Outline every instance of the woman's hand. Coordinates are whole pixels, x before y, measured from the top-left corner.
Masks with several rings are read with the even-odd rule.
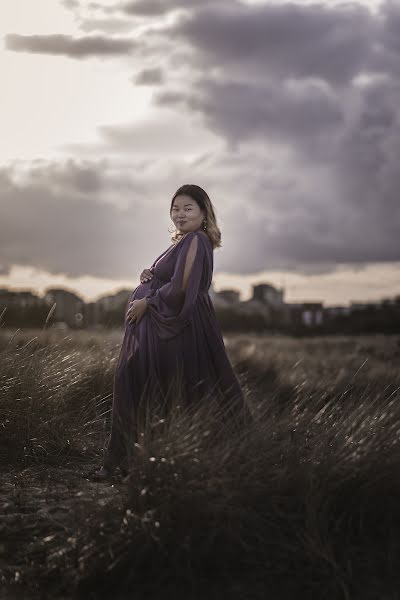
[[[139,322],[147,309],[147,301],[146,297],[141,299],[137,299],[132,301],[129,308],[127,312],[127,318],[130,323],[135,323],[133,322],[139,323]]]
[[[141,274],[140,277],[141,284],[149,280],[153,277],[153,272],[149,269],[144,269]]]

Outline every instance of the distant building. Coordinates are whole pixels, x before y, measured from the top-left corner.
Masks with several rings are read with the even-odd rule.
[[[350,314],[351,310],[349,306],[330,306],[324,308],[324,315],[328,318],[334,318],[338,316],[347,316]]]
[[[253,298],[248,299],[250,300],[240,302],[240,309],[242,313],[249,314],[257,314],[263,317],[268,323],[271,319],[271,308],[266,305],[265,303]]]
[[[127,289],[123,289],[118,292],[112,295],[104,296],[98,299],[96,303],[101,311],[108,311],[117,310],[121,308],[123,310],[126,306],[130,296],[133,290]]]
[[[354,301],[350,303],[350,312],[361,310],[364,310],[373,308],[377,309],[381,308],[381,303],[371,302],[362,302]]]
[[[42,299],[38,296],[29,291],[14,291],[2,288],[0,290],[0,322],[10,322],[9,320],[16,322],[21,318],[21,323],[26,323],[34,313],[37,319],[37,316],[40,312],[40,308],[43,304]]]
[[[230,289],[225,289],[217,293],[218,297],[221,298],[229,303],[238,303],[240,300],[240,295],[239,291]]]
[[[303,303],[295,303],[287,304],[290,312],[290,322],[294,325],[315,326],[322,325],[324,321],[323,303],[319,302],[305,302]]]
[[[15,291],[9,290],[5,288],[0,288],[0,307],[4,308],[4,306],[16,306],[22,308],[29,308],[35,306],[39,306],[42,302],[41,298],[35,294],[29,291]]]
[[[221,290],[220,292],[216,292],[213,286],[213,282],[212,282],[208,291],[212,302],[215,308],[223,308],[230,307],[233,305],[237,306],[240,302],[239,296],[239,292],[236,290]]]
[[[101,311],[100,307],[97,302],[90,302],[85,304],[85,309],[84,318],[85,322],[88,327],[93,327],[97,325],[100,317]]]
[[[43,298],[44,303],[50,308],[56,303],[55,311],[52,314],[52,320],[57,321],[63,321],[70,327],[82,327],[86,325],[84,322],[85,307],[85,303],[79,296],[72,292],[63,289],[55,288],[49,288],[46,292]]]
[[[283,298],[284,292],[283,288],[279,290],[270,284],[259,284],[257,285],[253,285],[253,294],[252,298],[255,300],[258,300],[270,306],[274,306],[279,307],[285,303]]]

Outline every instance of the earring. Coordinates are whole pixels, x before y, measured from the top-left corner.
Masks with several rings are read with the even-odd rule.
[[[170,225],[168,228],[169,233],[171,233],[171,234],[176,232],[177,231],[176,227],[173,231],[170,231]]]
[[[204,224],[203,228],[205,231],[207,227],[207,223],[205,219],[203,223]]]

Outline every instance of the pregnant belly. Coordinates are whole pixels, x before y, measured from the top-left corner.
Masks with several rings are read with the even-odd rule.
[[[150,289],[150,287],[151,281],[147,281],[149,282],[142,283],[137,286],[133,291],[128,301],[127,306],[126,312],[128,311],[130,303],[134,300],[138,300],[143,298],[147,294]],[[125,319],[127,318],[127,314],[125,314]],[[135,326],[135,323],[130,324]]]
[[[151,279],[150,281],[139,284],[132,293],[130,299],[131,301],[137,299],[141,299],[146,296],[150,289],[151,283]]]

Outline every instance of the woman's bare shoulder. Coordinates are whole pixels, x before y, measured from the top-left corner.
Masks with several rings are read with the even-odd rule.
[[[201,234],[204,237],[209,239],[209,237],[204,231],[198,230],[194,230],[196,231],[190,231],[184,234],[184,236],[180,239],[185,239],[193,234],[193,235],[197,234]]]
[[[192,240],[199,235],[201,237],[206,239],[207,238],[212,247],[212,242],[209,236],[204,232],[200,230],[196,230],[194,231],[190,231],[184,234],[178,243],[182,242],[185,240]]]

